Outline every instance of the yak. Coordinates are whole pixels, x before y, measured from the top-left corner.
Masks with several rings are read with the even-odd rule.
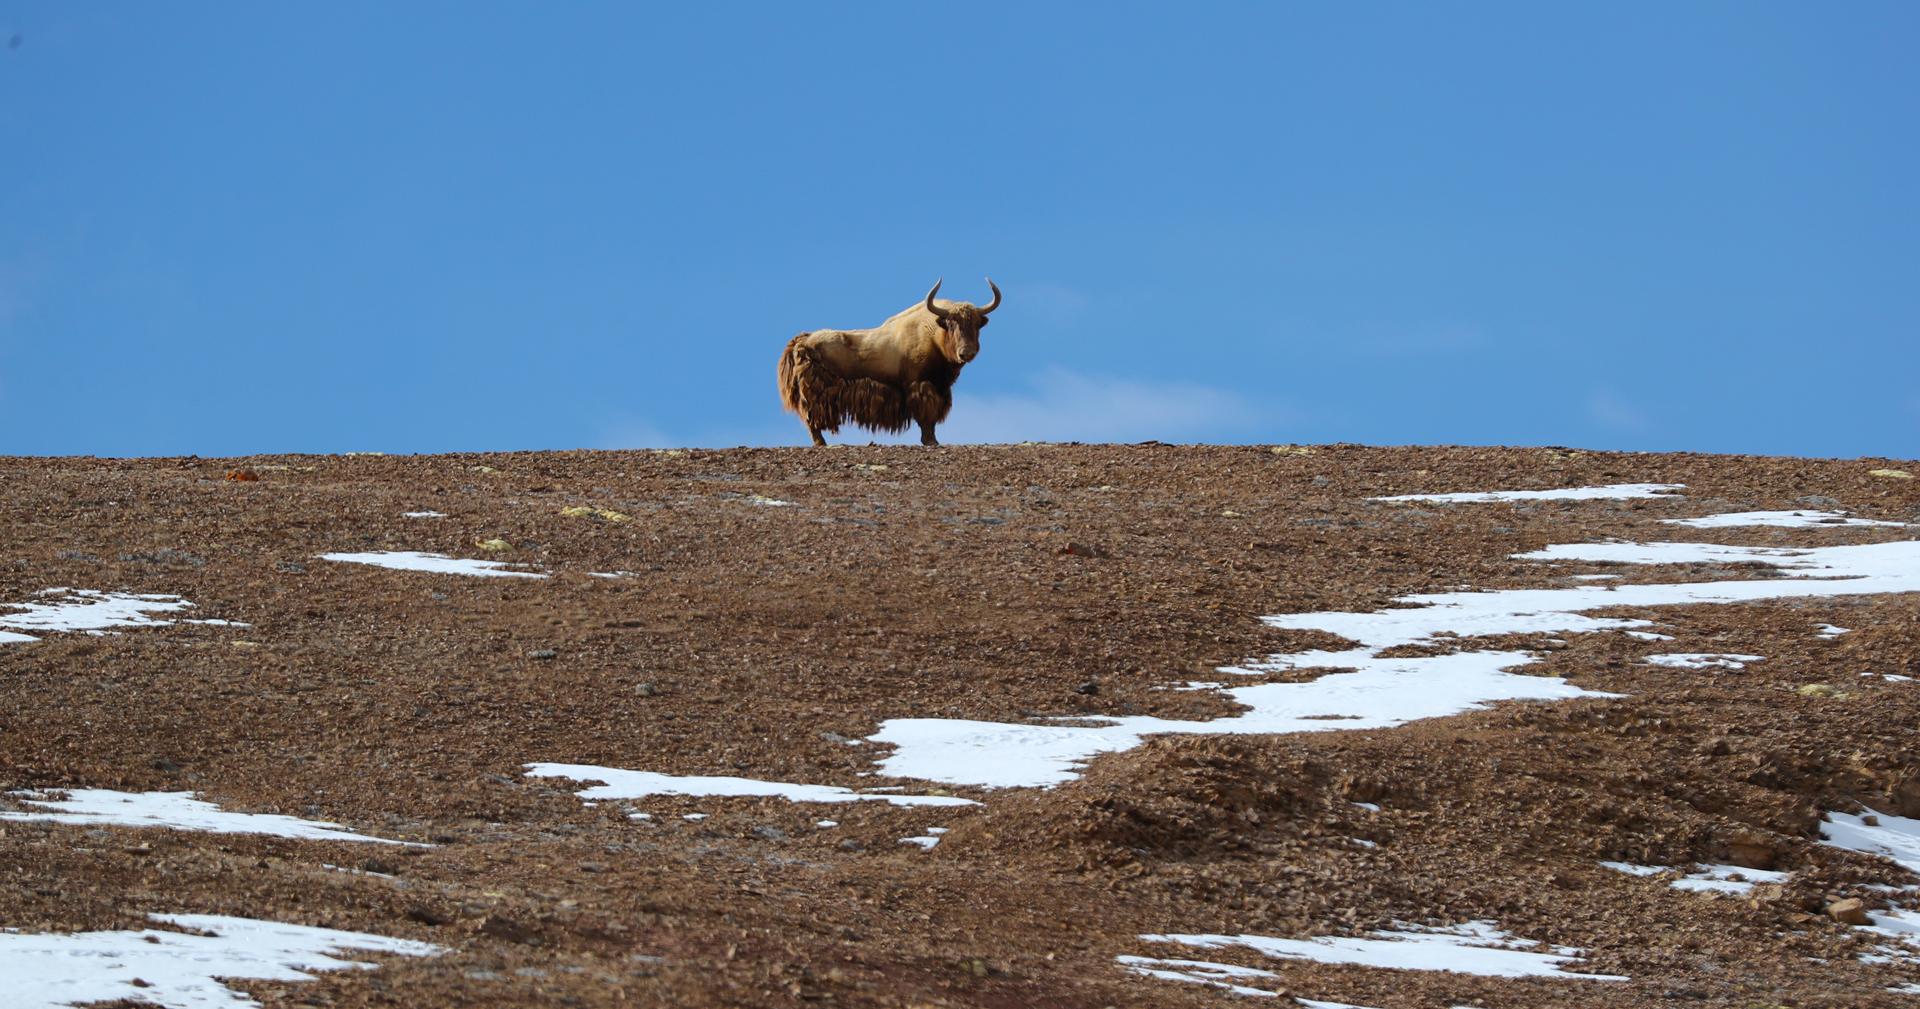
[[[780,357],[777,372],[782,403],[805,423],[814,446],[826,445],[822,432],[836,432],[843,423],[896,434],[917,422],[923,445],[936,446],[935,427],[946,418],[952,404],[951,390],[963,367],[979,354],[981,330],[1002,300],[1000,289],[988,278],[993,300],[985,306],[936,299],[942,283],[937,281],[923,301],[892,316],[875,328],[847,330],[825,329],[804,332],[791,339]]]

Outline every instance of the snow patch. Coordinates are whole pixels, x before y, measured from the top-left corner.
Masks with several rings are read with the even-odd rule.
[[[202,935],[167,930],[105,931],[64,934],[0,932],[0,976],[6,979],[6,1003],[16,1009],[47,1009],[123,1000],[181,1009],[233,1009],[260,1005],[222,980],[313,981],[312,971],[377,968],[377,964],[331,956],[348,950],[421,957],[439,955],[449,950],[432,944],[377,935],[219,915],[154,915],[154,921],[212,934]]]
[[[479,559],[455,558],[440,554],[411,551],[373,551],[369,552],[338,552],[319,555],[320,559],[338,562],[361,564],[399,570],[488,577],[547,578],[545,573],[515,570],[509,562]]]
[[[1475,503],[1526,501],[1618,500],[1669,497],[1678,499],[1679,495],[1667,493],[1684,489],[1684,484],[1641,483],[1544,490],[1478,492],[1377,497],[1367,500],[1387,502]]]
[[[178,596],[165,594],[139,594],[58,587],[40,591],[31,602],[0,603],[0,615],[0,643],[17,643],[37,640],[36,636],[16,631],[61,632],[101,632],[117,628],[168,626],[174,620],[155,618],[152,614],[175,613],[194,608],[194,604]]]
[[[1850,632],[1850,629],[1824,623],[1816,625],[1817,634],[1822,637],[1833,638]]]
[[[447,515],[441,512],[432,510],[424,510],[422,511],[413,511],[401,513],[403,517],[417,519],[445,518]]]
[[[1135,956],[1117,956],[1116,961],[1132,973],[1157,979],[1202,984],[1243,996],[1275,998],[1279,993],[1231,983],[1226,978],[1250,978],[1277,979],[1281,976],[1274,972],[1228,964],[1184,959],[1164,959]]]
[[[1301,940],[1255,935],[1177,934],[1148,934],[1140,936],[1143,941],[1179,944],[1204,949],[1241,946],[1278,959],[1302,959],[1319,963],[1407,970],[1448,971],[1494,977],[1536,977],[1625,982],[1626,976],[1576,973],[1563,969],[1585,955],[1584,949],[1555,947],[1509,935],[1489,921],[1473,921],[1443,929],[1397,923],[1394,929],[1373,932],[1363,937],[1326,936]]]
[[[1757,511],[1721,514],[1695,518],[1663,519],[1664,523],[1694,528],[1769,527],[1784,528],[1881,527],[1904,527],[1905,523],[1855,518],[1844,512],[1831,511],[1790,510],[1786,511]]]
[[[1614,871],[1636,876],[1651,876],[1670,871],[1672,867],[1668,866],[1646,865],[1614,861],[1603,861],[1599,863],[1604,867]]]
[[[1783,882],[1789,877],[1790,872],[1765,870],[1725,864],[1708,864],[1669,883],[1672,888],[1693,892],[1724,893],[1746,896],[1757,884]]]
[[[658,795],[717,797],[775,797],[803,803],[841,803],[875,801],[901,806],[978,806],[976,801],[954,796],[859,793],[844,787],[768,781],[733,776],[678,776],[594,765],[551,763],[526,764],[526,775],[603,782],[576,792],[583,799],[640,799]]]
[[[77,788],[57,790],[68,798],[54,799],[51,791],[18,791],[6,793],[26,810],[0,810],[0,821],[31,821],[138,828],[158,828],[216,833],[260,834],[290,838],[431,846],[364,835],[330,822],[306,820],[284,815],[225,811],[214,803],[196,798],[193,792],[129,792],[106,789]]]
[[[908,837],[899,839],[899,843],[916,845],[925,850],[931,850],[940,842],[940,838],[935,834]]]
[[[1751,662],[1762,661],[1764,657],[1729,653],[1667,653],[1646,656],[1644,661],[1648,664],[1667,667],[1693,669],[1716,668],[1741,669]]]
[[[1513,671],[1543,660],[1529,651],[1466,651],[1434,656],[1383,658],[1380,653],[1403,645],[1428,644],[1450,635],[1564,634],[1648,628],[1650,619],[1586,615],[1594,610],[1920,591],[1920,540],[1796,550],[1680,543],[1611,543],[1558,545],[1517,558],[1634,564],[1756,563],[1782,570],[1783,578],[1421,594],[1399,597],[1402,607],[1370,612],[1320,612],[1265,617],[1267,625],[1287,629],[1326,631],[1358,643],[1356,648],[1272,656],[1225,671],[1262,673],[1320,668],[1343,669],[1304,683],[1264,683],[1221,691],[1247,711],[1206,721],[1137,716],[1092,719],[1061,717],[1082,724],[1008,723],[964,719],[906,718],[886,720],[868,741],[895,747],[880,763],[886,775],[988,787],[1048,787],[1070,780],[1096,754],[1130,749],[1153,734],[1253,734],[1386,728],[1421,719],[1457,714],[1504,700],[1559,700],[1618,696],[1576,687],[1559,678],[1522,675]]]
[[[1920,820],[1880,813],[1868,807],[1865,813],[1856,815],[1829,810],[1820,827],[1822,843],[1833,846],[1885,857],[1913,873],[1920,874]]]

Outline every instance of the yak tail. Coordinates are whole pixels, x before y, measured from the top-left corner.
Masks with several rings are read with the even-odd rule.
[[[811,354],[802,344],[805,333],[793,338],[787,345],[778,361],[777,376],[781,398],[784,408],[806,418],[804,386],[805,378],[811,370]]]

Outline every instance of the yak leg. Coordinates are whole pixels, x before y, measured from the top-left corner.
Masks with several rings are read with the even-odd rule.
[[[944,420],[951,407],[951,394],[947,388],[927,382],[915,382],[908,388],[908,401],[909,411],[918,424],[921,431],[921,443],[926,446],[937,446],[938,442],[934,434],[936,425]]]
[[[809,424],[808,429],[813,446],[824,447],[826,443],[819,428]]]

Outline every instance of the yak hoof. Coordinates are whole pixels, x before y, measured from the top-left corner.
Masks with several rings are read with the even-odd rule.
[[[812,445],[818,447],[823,447],[827,444],[819,431],[811,429],[809,429]]]

